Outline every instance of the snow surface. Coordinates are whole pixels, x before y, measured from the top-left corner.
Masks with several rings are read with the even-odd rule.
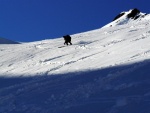
[[[150,18],[148,14],[145,18],[137,21],[131,21],[118,25],[114,25],[111,27],[105,27],[95,30],[78,34],[71,35],[73,45],[69,46],[63,46],[64,41],[62,37],[57,39],[46,40],[35,42],[19,44],[4,45],[0,45],[0,113],[149,113],[150,109],[150,70]]]
[[[135,16],[140,16],[136,19],[128,18],[128,14],[130,14],[133,10],[134,9],[130,10],[126,12],[122,12],[124,15],[110,23],[104,26],[103,28],[108,27],[117,26],[118,25],[122,25],[133,22],[135,23],[136,22],[137,23],[142,20],[149,20],[150,18],[150,14],[143,13],[141,12]]]

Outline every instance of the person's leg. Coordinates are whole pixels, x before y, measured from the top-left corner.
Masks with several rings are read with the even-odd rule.
[[[71,40],[70,43],[69,41],[70,45],[72,45]]]

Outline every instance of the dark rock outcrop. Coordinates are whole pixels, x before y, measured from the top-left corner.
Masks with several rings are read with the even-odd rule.
[[[140,17],[140,15],[137,15],[141,12],[139,10],[135,8],[135,9],[132,10],[131,13],[130,13],[126,16],[129,18],[136,19]]]
[[[117,20],[119,18],[125,14],[124,12],[122,13],[121,13],[114,18],[113,21]]]

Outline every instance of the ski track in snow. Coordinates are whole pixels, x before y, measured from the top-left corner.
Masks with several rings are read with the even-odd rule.
[[[127,75],[131,77],[126,77],[124,73],[128,74],[126,73],[132,72],[137,69],[141,67],[146,64],[137,64],[139,65],[130,66],[134,68],[125,68],[119,69],[116,73],[115,69],[113,69],[109,71],[107,69],[108,76],[103,75],[105,76],[103,77],[101,76],[97,77],[90,72],[88,72],[92,75],[93,75],[92,79],[88,80],[85,81],[86,78],[80,79],[76,79],[81,76],[73,76],[70,78],[71,75],[63,75],[58,77],[58,80],[56,75],[55,77],[54,75],[54,79],[50,77],[51,78],[45,76],[35,79],[31,80],[28,82],[23,83],[8,87],[0,90],[2,96],[5,92],[7,93],[11,90],[16,92],[11,92],[11,94],[2,97],[1,100],[2,104],[1,102],[2,108],[5,102],[6,105],[8,99],[12,100],[7,106],[7,109],[9,105],[10,106],[8,111],[4,109],[1,109],[1,111],[7,111],[7,112],[16,110],[24,112],[27,110],[31,112],[37,112],[43,109],[37,109],[39,107],[31,104],[24,104],[29,102],[27,101],[21,101],[21,103],[17,102],[21,100],[14,100],[15,99],[14,95],[18,98],[27,97],[27,98],[40,92],[41,95],[45,95],[47,99],[41,100],[44,102],[45,100],[44,106],[50,105],[49,106],[49,110],[52,109],[59,109],[63,111],[63,110],[73,108],[78,108],[78,106],[83,106],[94,105],[102,105],[104,109],[100,109],[105,111],[105,109],[104,105],[108,104],[112,104],[114,106],[112,106],[110,111],[116,109],[126,106],[131,103],[136,102],[144,102],[146,103],[150,101],[147,99],[148,93],[145,93],[145,96],[144,96],[139,93],[149,92],[149,91],[150,90],[145,87],[142,92],[136,93],[135,91],[131,92],[128,94],[121,93],[119,97],[117,94],[118,90],[119,92],[124,90],[127,88],[133,88],[138,85],[142,83],[137,81],[135,83],[125,82],[126,81],[133,76],[129,75]],[[123,75],[125,81],[118,84],[116,80],[119,79],[123,79],[119,77]],[[112,91],[111,95],[106,91],[113,90]],[[112,85],[116,85],[113,83],[116,82],[117,87]],[[42,112],[46,112],[46,108],[45,110],[44,108]],[[22,108],[17,108],[17,106],[19,106]],[[52,111],[52,113],[55,113],[55,111]],[[44,88],[46,90],[41,90]],[[57,105],[52,105],[55,103]],[[72,79],[71,81],[68,79]],[[19,105],[23,105],[22,107]],[[74,84],[75,86],[71,85]],[[65,76],[67,77],[62,77]],[[55,82],[58,81],[60,82]],[[99,87],[94,87],[97,86]],[[71,89],[69,88],[72,87]],[[75,89],[73,88],[76,87]],[[79,99],[80,101],[77,100]]]

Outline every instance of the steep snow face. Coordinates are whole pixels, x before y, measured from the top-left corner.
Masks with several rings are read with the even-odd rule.
[[[150,109],[150,70],[150,17],[148,15],[138,21],[127,22],[129,24],[114,25],[114,27],[107,27],[83,33],[72,35],[72,41],[73,45],[69,46],[63,46],[64,41],[62,37],[57,39],[35,42],[19,44],[13,44],[9,45],[5,44],[0,45],[0,113],[149,113]],[[121,18],[123,18],[124,14]]]
[[[113,22],[110,23],[103,27],[114,27],[112,26],[127,24],[133,22],[137,22],[137,23],[142,20],[145,19],[149,18],[150,15],[148,14],[143,13],[139,11],[139,10],[135,8],[135,9],[130,10],[126,12],[122,12],[114,18]]]
[[[37,42],[27,43],[16,45],[0,45],[0,54],[1,58],[0,63],[0,74],[3,75],[40,75],[44,74],[49,75],[59,73],[64,73],[80,71],[87,70],[100,69],[112,66],[116,66],[141,61],[150,58],[150,30],[150,24],[149,20],[145,19],[145,20],[138,21],[118,26],[112,27],[107,27],[100,29],[83,33],[72,35],[72,41],[73,45],[69,46],[63,46],[64,41],[63,38],[60,38],[52,40],[45,40]],[[123,16],[119,18],[124,18]]]
[[[12,41],[4,38],[0,38],[0,44],[19,44],[19,42]]]

